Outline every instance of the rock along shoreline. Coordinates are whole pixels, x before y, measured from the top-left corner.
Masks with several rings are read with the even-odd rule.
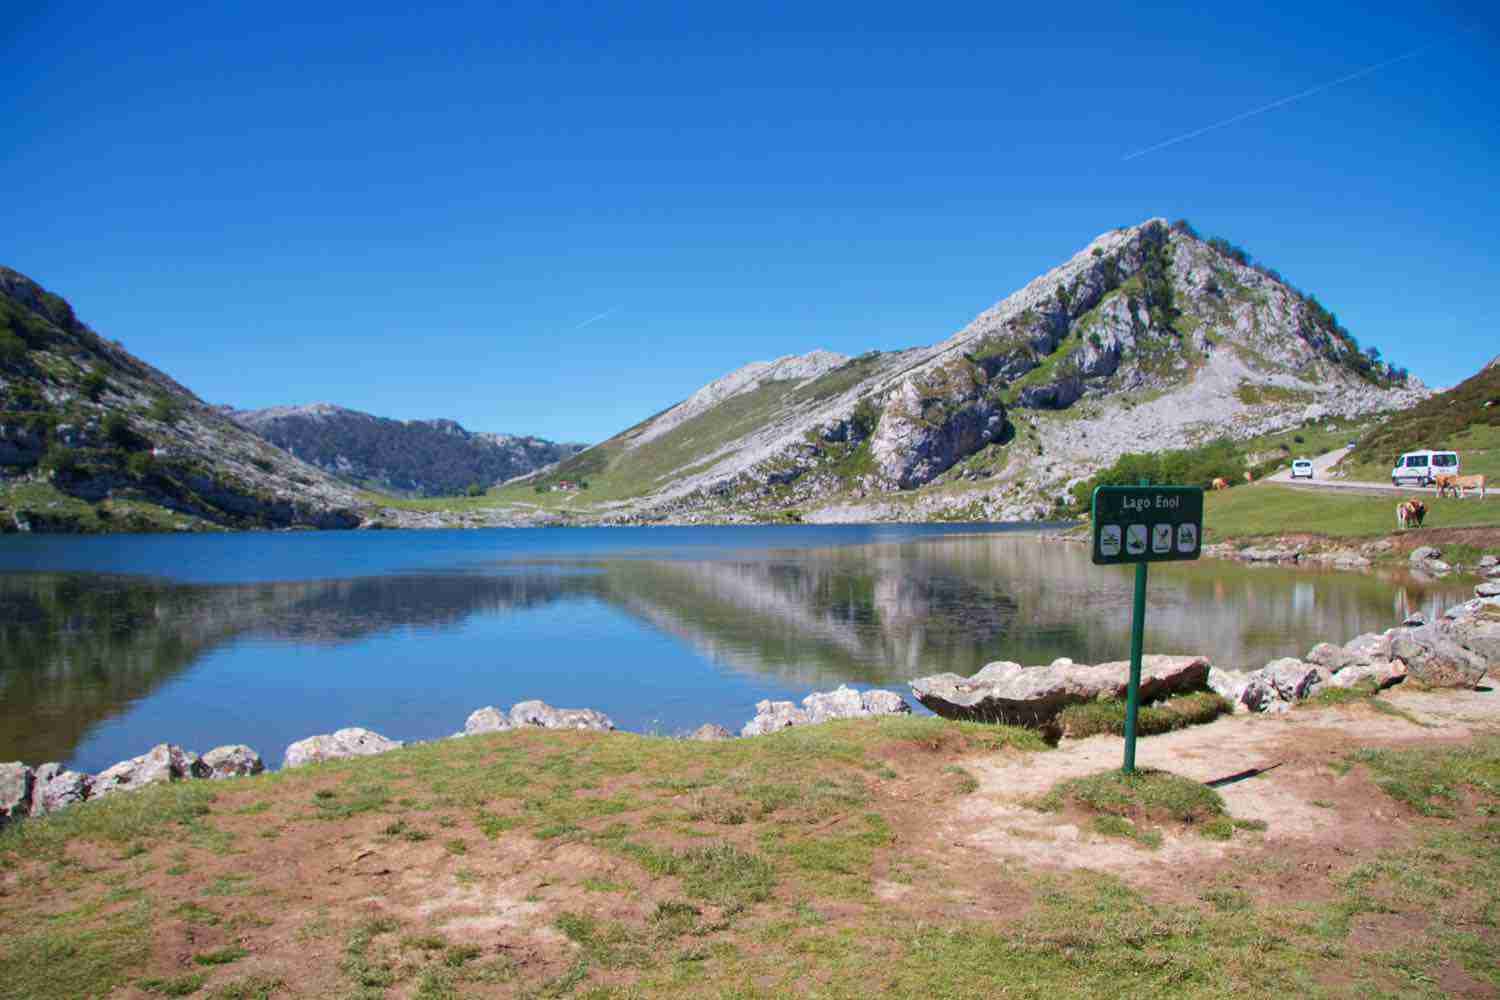
[[[1213,690],[1241,712],[1282,713],[1321,690],[1369,685],[1378,690],[1410,679],[1425,686],[1475,688],[1491,670],[1500,672],[1500,587],[1488,581],[1475,587],[1475,598],[1450,608],[1431,624],[1418,615],[1385,632],[1362,634],[1340,645],[1320,642],[1302,657],[1280,657],[1251,672],[1215,668],[1204,656],[1144,656],[1141,689],[1143,703],[1182,693]],[[969,678],[946,672],[909,681],[915,699],[944,718],[1024,725],[1048,731],[1066,706],[1125,697],[1129,663],[1079,664],[1061,658],[1043,667],[1005,661],[988,664]],[[43,816],[79,803],[156,784],[187,780],[226,780],[265,772],[263,758],[243,743],[217,747],[201,755],[165,742],[92,776],[51,762],[32,767],[19,762],[0,763],[0,827],[19,818]],[[738,735],[745,739],[832,720],[910,714],[912,706],[897,692],[878,689],[859,691],[842,685],[834,691],[809,693],[801,702],[762,700]],[[616,731],[609,715],[591,708],[557,708],[538,700],[526,700],[505,711],[490,705],[475,710],[449,739],[524,729]],[[327,761],[377,755],[410,745],[364,728],[350,727],[297,740],[285,749],[284,770]],[[707,723],[683,738],[700,741],[732,740],[736,736],[722,726]]]

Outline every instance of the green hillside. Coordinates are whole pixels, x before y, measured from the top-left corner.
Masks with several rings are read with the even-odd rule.
[[[1500,480],[1500,366],[1493,364],[1451,389],[1432,396],[1410,408],[1390,415],[1375,424],[1361,436],[1356,447],[1339,466],[1353,479],[1385,478],[1396,459],[1403,452],[1426,448],[1459,450],[1464,473],[1482,473]]]

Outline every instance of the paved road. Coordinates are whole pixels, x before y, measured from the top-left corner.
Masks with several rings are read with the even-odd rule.
[[[1410,486],[1395,487],[1388,480],[1377,482],[1327,478],[1329,471],[1350,449],[1342,448],[1313,458],[1314,474],[1313,479],[1300,478],[1293,481],[1289,468],[1281,470],[1263,480],[1303,488],[1327,490],[1340,490],[1367,493],[1406,495],[1435,494],[1436,488]]]

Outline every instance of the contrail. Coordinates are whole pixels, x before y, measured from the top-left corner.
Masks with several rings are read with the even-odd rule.
[[[1334,80],[1220,121],[1125,155],[1121,160],[1129,161],[1147,154],[1200,136],[1208,132],[1231,125],[1325,91],[1368,75],[1395,64],[1411,59],[1433,46],[1429,44],[1388,60],[1370,66]]]
[[[621,306],[613,306],[603,312],[589,318],[578,324],[572,328],[573,331],[580,330],[609,316],[619,310]]]

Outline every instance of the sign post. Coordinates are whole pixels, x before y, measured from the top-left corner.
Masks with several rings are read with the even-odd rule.
[[[1093,560],[1094,565],[1136,564],[1129,673],[1127,693],[1123,773],[1134,773],[1148,564],[1154,562],[1197,560],[1202,552],[1203,488],[1184,486],[1148,486],[1144,480],[1137,486],[1099,486],[1092,496]]]

